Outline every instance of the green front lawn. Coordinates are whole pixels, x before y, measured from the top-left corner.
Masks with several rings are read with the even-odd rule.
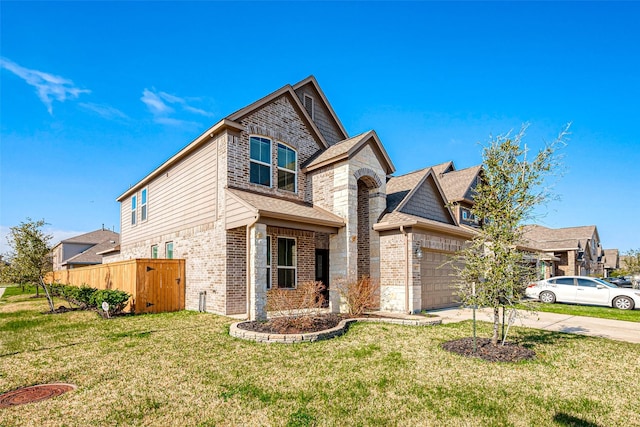
[[[595,317],[599,318],[637,322],[640,322],[640,309],[630,310],[621,310],[610,307],[577,305],[560,303],[550,304],[543,303],[536,301],[528,301],[527,304],[537,311],[579,316]]]
[[[47,309],[46,301],[19,294],[0,305],[0,392],[40,383],[67,382],[77,385],[79,389],[50,400],[0,410],[0,425],[77,426],[95,425],[212,426],[268,425],[281,426],[386,426],[403,425],[458,426],[557,426],[576,425],[621,426],[638,425],[640,345],[595,338],[513,327],[509,336],[536,351],[537,360],[513,364],[495,364],[442,351],[440,343],[471,335],[471,322],[430,327],[417,327],[369,323],[356,324],[341,338],[311,344],[291,345],[263,344],[235,339],[227,335],[232,319],[208,314],[185,312],[122,317],[104,321],[94,313],[78,311],[55,315],[41,314]],[[485,337],[490,335],[490,324],[480,323],[479,332]]]

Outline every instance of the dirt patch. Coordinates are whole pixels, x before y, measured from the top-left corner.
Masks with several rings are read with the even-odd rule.
[[[75,389],[77,387],[71,384],[57,383],[55,384],[45,384],[26,387],[11,391],[0,395],[0,409],[44,400],[55,397]]]
[[[476,350],[474,353],[474,339],[471,337],[442,343],[442,349],[468,357],[474,357],[493,362],[516,362],[535,358],[535,351],[516,343],[506,342],[503,346],[500,342],[497,346],[493,346],[490,339],[480,338],[476,338]]]

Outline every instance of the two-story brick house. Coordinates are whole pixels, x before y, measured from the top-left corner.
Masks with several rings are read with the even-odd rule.
[[[439,269],[447,255],[459,248],[473,233],[461,227],[447,203],[436,173],[430,168],[400,177],[390,177],[395,169],[375,131],[349,136],[314,78],[310,77],[294,85],[287,85],[221,120],[116,199],[121,203],[121,238],[119,254],[105,257],[105,262],[134,258],[184,258],[186,262],[185,301],[188,310],[204,306],[207,311],[229,315],[245,314],[251,318],[265,318],[268,290],[275,287],[291,289],[293,296],[300,283],[320,280],[329,285],[368,276],[381,284],[380,306],[383,310],[411,312],[454,304],[448,269]],[[335,291],[331,297],[334,311],[339,305]]]

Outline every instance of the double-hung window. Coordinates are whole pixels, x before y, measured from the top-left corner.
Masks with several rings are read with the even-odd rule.
[[[271,186],[271,140],[263,137],[251,136],[250,139],[250,182],[256,184],[267,186]]]
[[[146,221],[147,217],[147,190],[146,188],[141,191],[141,221]]]
[[[137,196],[133,195],[131,199],[131,225],[135,225],[136,224],[137,204]]]
[[[279,143],[277,147],[278,149],[278,188],[281,189],[293,192],[297,192],[297,153],[292,149],[284,145]]]
[[[278,288],[296,288],[296,260],[297,256],[296,251],[296,240],[293,238],[278,238],[278,258],[277,262],[278,266]]]

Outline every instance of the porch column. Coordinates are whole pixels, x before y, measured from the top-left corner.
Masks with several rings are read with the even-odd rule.
[[[266,276],[267,272],[266,268],[267,258],[267,233],[265,224],[257,223],[249,227],[248,237],[250,240],[250,245],[248,265],[249,289],[249,320],[266,320],[267,316],[267,310],[266,306],[267,300],[267,283]]]

